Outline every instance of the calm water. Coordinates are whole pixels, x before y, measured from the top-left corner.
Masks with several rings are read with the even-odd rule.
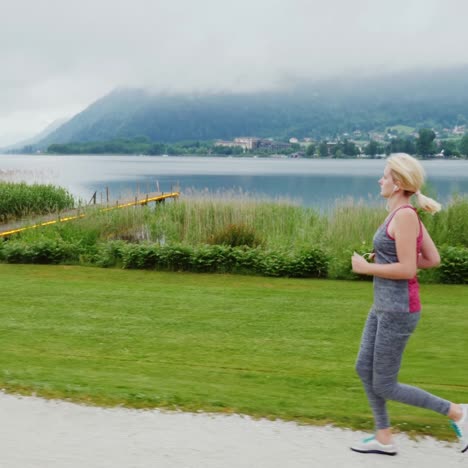
[[[380,203],[378,182],[385,164],[384,160],[326,160],[242,158],[114,156],[44,156],[0,155],[0,178],[8,180],[24,180],[30,182],[52,183],[66,187],[75,195],[87,201],[96,190],[99,196],[105,193],[105,187],[109,187],[112,199],[132,196],[138,192],[143,193],[159,190],[167,192],[177,186],[187,195],[193,191],[223,192],[227,191],[240,192],[277,199],[282,198],[293,199],[305,206],[312,206],[323,209],[334,204],[337,198],[363,199],[367,203]],[[446,202],[454,192],[468,194],[468,161],[423,161],[431,189],[440,201]]]

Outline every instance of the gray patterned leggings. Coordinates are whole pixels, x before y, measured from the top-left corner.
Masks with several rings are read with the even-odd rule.
[[[356,365],[356,370],[362,381],[374,416],[377,430],[389,428],[390,423],[386,407],[386,400],[393,400],[411,405],[433,410],[444,415],[449,414],[450,402],[435,396],[418,388],[398,383],[397,380],[403,353],[408,340],[415,329],[420,317],[420,313],[398,312],[382,312],[371,309],[364,330]]]

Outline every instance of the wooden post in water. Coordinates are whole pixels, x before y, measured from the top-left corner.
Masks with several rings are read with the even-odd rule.
[[[89,204],[91,204],[92,201],[94,205],[95,203],[96,205],[96,201],[97,191],[95,191],[90,200],[88,203]]]

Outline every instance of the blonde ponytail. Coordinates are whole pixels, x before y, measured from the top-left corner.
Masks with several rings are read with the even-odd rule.
[[[403,153],[392,154],[387,160],[387,163],[391,170],[393,179],[398,182],[400,188],[404,190],[408,195],[412,194],[416,195],[418,204],[422,210],[426,211],[433,214],[441,210],[441,204],[434,200],[426,196],[421,194],[420,189],[423,186],[425,178],[425,172],[421,164],[418,160],[407,154]]]
[[[432,214],[434,214],[440,211],[442,207],[442,205],[435,200],[422,194],[419,190],[415,193],[417,200],[418,204],[422,210],[426,211]]]

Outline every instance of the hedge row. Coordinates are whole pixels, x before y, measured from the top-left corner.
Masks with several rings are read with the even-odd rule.
[[[199,247],[177,246],[161,246],[153,244],[131,244],[120,241],[108,242],[100,245],[92,250],[62,241],[45,239],[37,242],[10,241],[0,243],[0,260],[9,263],[32,263],[49,264],[70,263],[93,264],[103,267],[119,266],[129,269],[149,269],[175,271],[233,273],[253,274],[276,277],[323,278],[329,276],[330,257],[321,249],[310,249],[295,253],[266,250],[260,248],[236,247],[217,245],[206,245]],[[449,284],[468,284],[468,248],[444,246],[440,250],[442,262],[439,268],[421,272],[422,281]],[[350,255],[347,251],[345,258],[339,260],[341,270],[351,272]],[[351,274],[350,279],[358,276]]]
[[[327,276],[328,268],[328,259],[325,253],[318,249],[310,249],[294,255],[282,252],[267,251],[258,248],[236,247],[217,245],[208,245],[195,248],[184,246],[160,246],[148,244],[126,244],[119,248],[114,246],[107,246],[96,255],[96,263],[103,265],[112,263],[112,256],[117,261],[120,257],[123,268],[134,269],[149,269],[175,271],[235,273],[255,274],[276,277],[317,278],[323,278]]]
[[[318,249],[311,249],[295,254],[267,251],[256,248],[209,245],[199,247],[175,246],[162,246],[151,244],[128,244],[121,242],[110,242],[100,245],[95,252],[81,251],[75,245],[53,240],[45,240],[35,243],[16,241],[4,242],[0,249],[0,258],[6,263],[40,263],[44,264],[75,263],[94,264],[104,267],[120,265],[128,269],[149,269],[173,271],[240,273],[279,277],[314,278],[326,278],[328,271],[328,259],[325,253]]]
[[[14,241],[4,242],[0,244],[0,259],[6,263],[41,264],[48,264],[73,263],[77,262],[80,257],[80,250],[77,245],[58,240],[45,239],[34,242]]]

